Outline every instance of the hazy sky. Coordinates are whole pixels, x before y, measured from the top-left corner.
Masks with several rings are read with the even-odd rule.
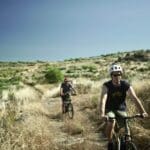
[[[150,49],[150,43],[149,39],[150,33],[150,0],[0,0],[0,61],[15,61],[22,60],[26,61],[35,60],[45,60],[52,61],[80,57],[85,57],[94,56],[121,51],[127,51],[141,49]]]

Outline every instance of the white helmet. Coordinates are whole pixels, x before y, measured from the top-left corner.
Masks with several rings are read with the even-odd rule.
[[[109,72],[111,76],[112,72],[118,72],[118,71],[122,73],[123,73],[122,67],[120,65],[114,64],[110,67]]]

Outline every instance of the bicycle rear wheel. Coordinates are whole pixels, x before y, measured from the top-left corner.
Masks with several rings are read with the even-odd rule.
[[[137,150],[137,149],[136,145],[132,142],[126,142],[125,145],[125,150]]]
[[[74,115],[74,112],[73,105],[70,103],[68,107],[68,115],[70,119],[73,119]]]

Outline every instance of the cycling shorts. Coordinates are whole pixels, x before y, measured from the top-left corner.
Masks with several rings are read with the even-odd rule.
[[[123,117],[127,117],[127,112],[126,111],[122,111],[116,110],[118,111],[109,111],[105,114],[110,118],[116,118],[117,122],[118,122],[119,126],[123,127],[124,125],[124,121]]]

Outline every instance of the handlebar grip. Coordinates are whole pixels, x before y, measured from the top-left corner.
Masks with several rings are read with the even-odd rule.
[[[144,118],[143,114],[136,114],[135,117],[142,118]]]

